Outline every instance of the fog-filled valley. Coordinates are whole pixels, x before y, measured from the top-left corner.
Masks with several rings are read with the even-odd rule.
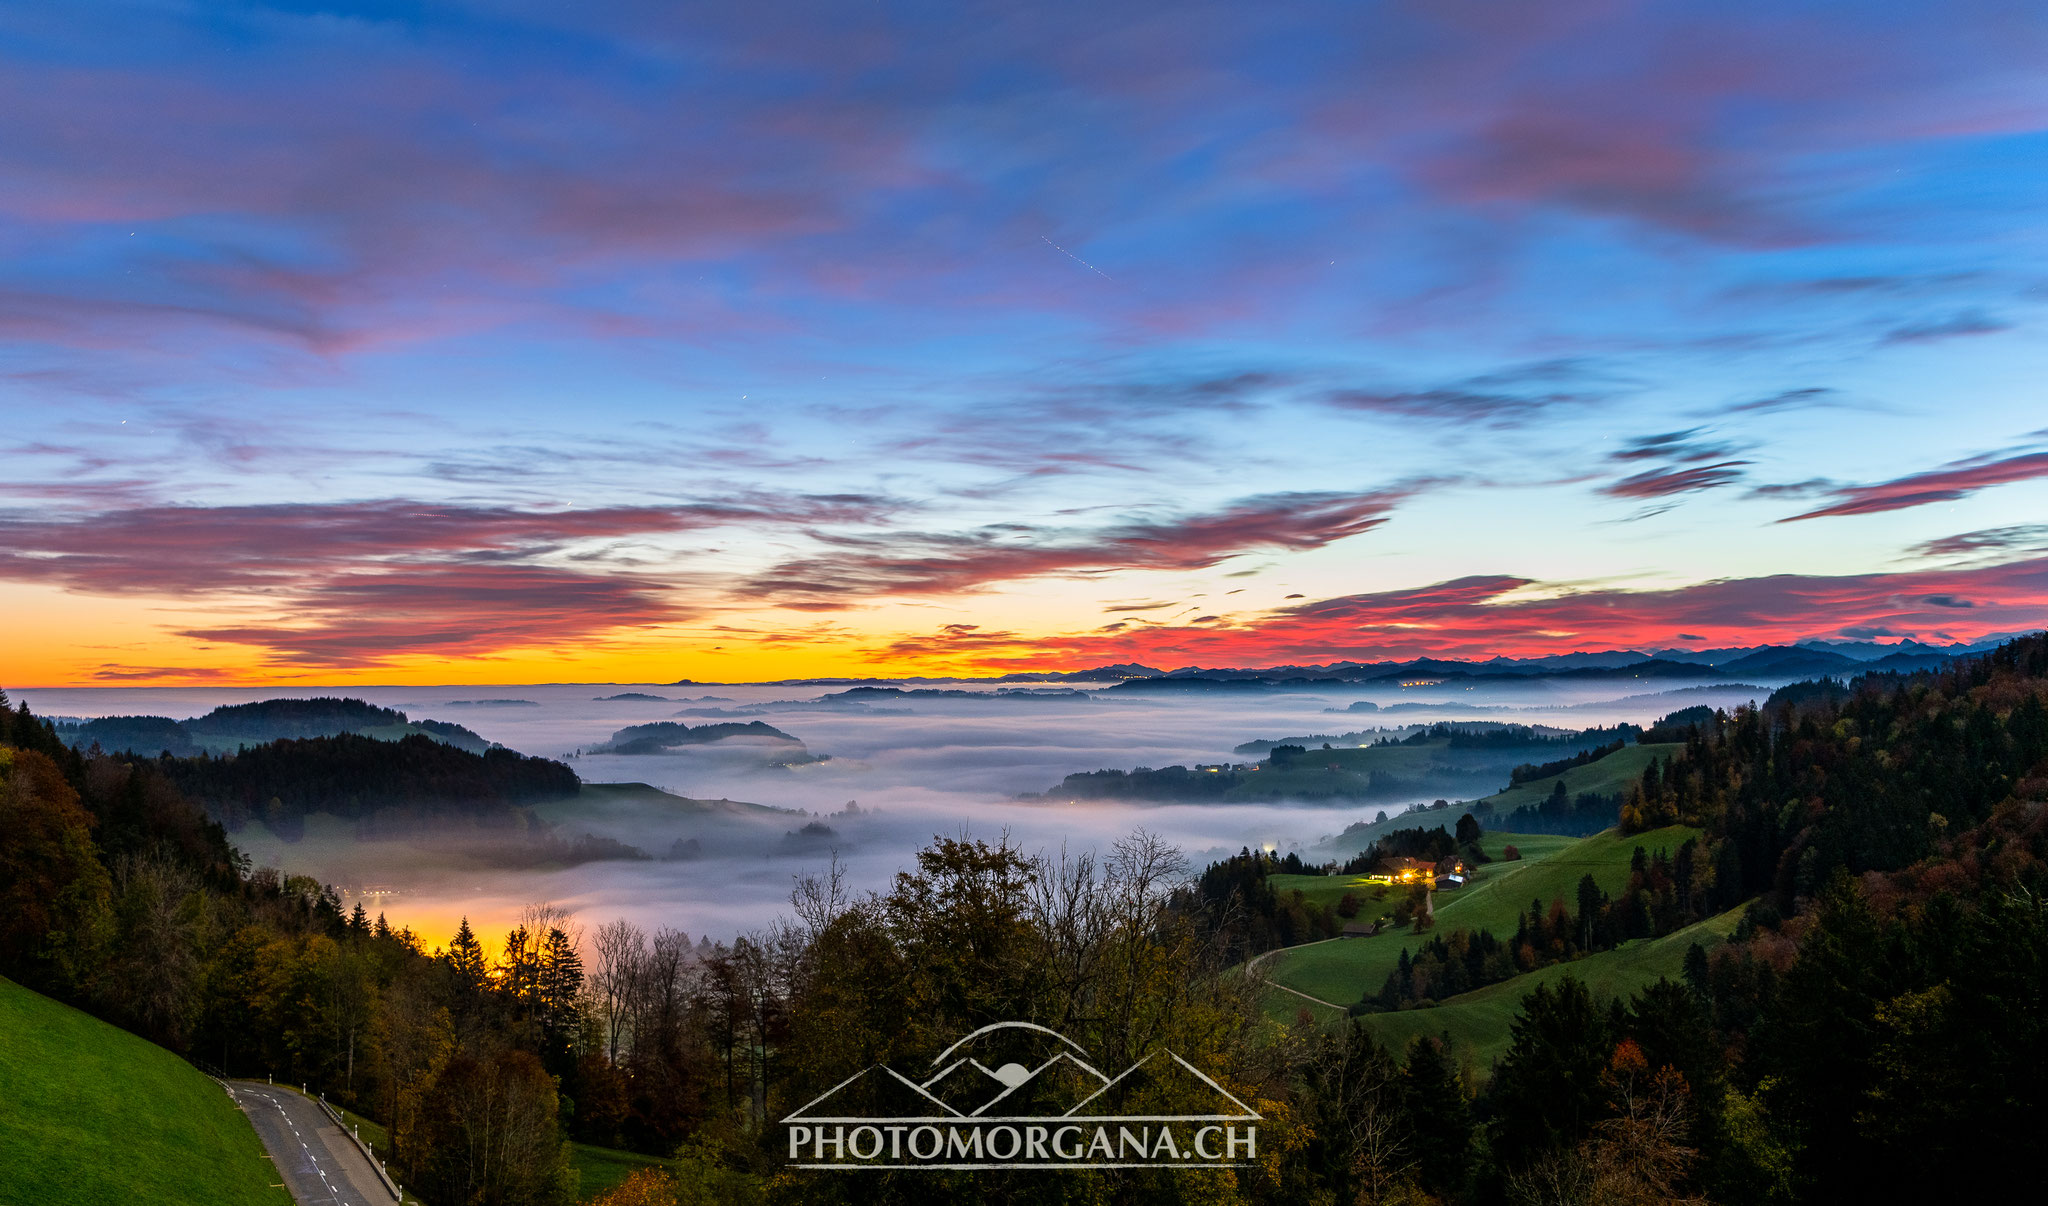
[[[1687,706],[1730,708],[1766,697],[1777,679],[1732,682],[1707,670],[1697,677],[1587,677],[1480,685],[1323,683],[1224,690],[1117,690],[1098,685],[1016,687],[977,683],[737,685],[587,684],[476,688],[64,689],[12,693],[80,738],[154,754],[151,744],[189,731],[196,748],[233,751],[232,704],[340,694],[397,713],[359,731],[388,742],[414,733],[471,749],[483,742],[569,765],[585,786],[577,795],[543,792],[499,812],[458,814],[365,792],[269,817],[262,802],[223,818],[253,864],[316,877],[438,946],[465,915],[490,942],[532,901],[553,901],[590,926],[616,917],[723,940],[762,926],[785,910],[793,881],[839,859],[856,889],[883,888],[934,835],[1012,836],[1025,850],[1097,849],[1141,827],[1182,848],[1196,868],[1246,847],[1299,851],[1314,861],[1352,856],[1382,828],[1369,822],[1439,798],[1470,800],[1509,787],[1509,766],[1570,755],[1612,734],[1571,741],[1581,731],[1646,724]],[[1256,799],[1243,787],[1204,798],[1167,789],[1150,799],[1085,798],[1061,789],[1067,775],[1172,767],[1280,784]],[[1445,721],[1470,731],[1532,725],[1543,746],[1447,750],[1420,728]],[[1308,741],[1291,777],[1272,775],[1272,743]],[[174,730],[120,728],[112,717],[161,717],[185,721]],[[1402,768],[1340,772],[1340,757]],[[243,730],[242,741],[299,734]],[[1407,740],[1392,751],[1359,748]]]

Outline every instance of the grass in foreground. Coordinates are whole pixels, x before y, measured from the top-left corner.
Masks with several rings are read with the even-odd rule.
[[[588,1201],[616,1186],[637,1170],[648,1167],[674,1168],[671,1160],[580,1143],[571,1143],[571,1160],[580,1177],[578,1189],[579,1200]]]
[[[171,1052],[0,977],[0,1163],[0,1204],[65,1203],[69,1206],[183,1206],[290,1206],[291,1197],[282,1187],[251,1124],[219,1086]]]

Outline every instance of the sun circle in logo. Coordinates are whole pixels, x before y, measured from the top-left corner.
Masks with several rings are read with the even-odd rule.
[[[1017,1087],[1030,1078],[1031,1074],[1030,1070],[1015,1061],[1003,1065],[992,1073],[995,1078],[1011,1088]]]

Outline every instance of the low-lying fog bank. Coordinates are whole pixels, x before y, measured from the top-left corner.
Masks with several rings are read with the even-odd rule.
[[[590,832],[649,855],[522,870],[494,866],[476,844],[425,833],[365,842],[348,823],[317,815],[291,843],[257,821],[233,836],[256,862],[338,883],[438,946],[462,916],[495,935],[531,900],[553,900],[590,925],[616,917],[722,939],[761,926],[783,909],[794,877],[815,872],[836,852],[858,888],[882,888],[934,834],[1010,835],[1028,850],[1095,847],[1142,827],[1180,845],[1197,865],[1249,845],[1304,849],[1353,823],[1418,802],[1147,805],[1018,801],[1077,771],[1246,761],[1233,747],[1248,741],[1451,721],[1490,720],[1568,728],[1648,722],[1684,706],[1730,707],[1764,697],[1770,688],[1707,682],[1595,680],[1516,685],[1510,690],[1333,686],[1327,690],[1158,694],[1097,692],[996,695],[987,685],[959,684],[969,694],[843,695],[840,687],[600,684],[476,688],[78,689],[17,691],[38,714],[87,718],[122,715],[197,716],[225,702],[340,693],[424,719],[451,720],[522,753],[566,760],[586,783],[645,783],[694,801],[746,801],[779,811],[684,805],[639,793],[595,793],[533,810],[565,838]],[[622,729],[672,720],[693,727],[759,717],[800,742],[817,761],[777,760],[783,743],[732,739],[638,753],[594,753]],[[1348,711],[1362,700],[1380,711]]]

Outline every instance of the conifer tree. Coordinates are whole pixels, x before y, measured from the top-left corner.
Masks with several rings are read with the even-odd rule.
[[[488,964],[482,947],[464,915],[445,958],[453,973],[458,990],[470,993],[480,993],[488,983]]]
[[[1409,1146],[1417,1157],[1419,1178],[1425,1189],[1442,1196],[1455,1196],[1468,1179],[1472,1129],[1470,1110],[1464,1087],[1448,1057],[1443,1041],[1419,1035],[1410,1046],[1402,1076],[1404,1104],[1411,1130]]]

